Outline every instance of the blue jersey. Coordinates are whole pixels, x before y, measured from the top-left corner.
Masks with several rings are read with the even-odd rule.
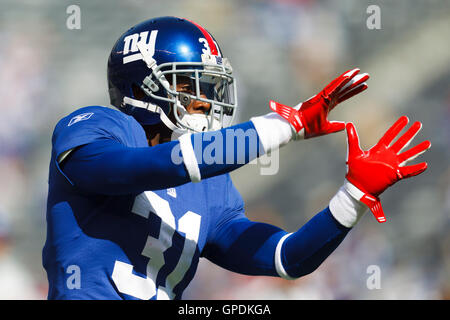
[[[66,151],[97,141],[113,140],[131,148],[149,147],[144,130],[133,118],[113,109],[97,106],[81,108],[59,121],[55,128],[52,140],[52,154],[49,172],[49,189],[47,211],[47,237],[43,252],[43,264],[48,274],[50,299],[179,299],[193,277],[203,250],[214,236],[217,228],[226,222],[244,217],[243,201],[227,173],[206,179],[198,183],[188,183],[169,188],[138,193],[112,195],[79,188],[60,168],[59,161]]]
[[[97,106],[79,109],[56,124],[52,140],[52,154],[49,173],[49,189],[47,211],[47,238],[43,251],[43,264],[48,276],[50,299],[179,299],[195,273],[200,257],[204,257],[216,264],[231,271],[249,275],[279,276],[290,280],[314,271],[342,241],[350,229],[343,226],[336,220],[328,207],[317,214],[292,235],[273,225],[251,221],[245,217],[243,201],[227,173],[255,159],[259,151],[253,147],[251,141],[259,143],[259,135],[253,140],[240,133],[255,129],[251,121],[216,131],[182,136],[179,140],[163,143],[149,148],[144,128],[132,118],[116,110]],[[217,152],[219,162],[208,163],[199,161],[206,150],[212,150],[211,145],[220,146],[231,153]],[[173,155],[180,151],[184,161],[174,161]],[[237,151],[237,145],[244,146],[243,158]],[[233,140],[219,138],[228,136],[230,129]],[[196,140],[202,143],[194,148]],[[227,163],[228,156],[235,161]]]

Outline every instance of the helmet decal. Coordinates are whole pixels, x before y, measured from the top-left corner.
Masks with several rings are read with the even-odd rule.
[[[153,30],[148,38],[149,31],[145,31],[140,33],[135,33],[128,36],[124,37],[123,42],[124,40],[123,59],[123,64],[124,64],[142,59],[142,55],[139,51],[137,44],[142,43],[144,44],[150,56],[153,56],[155,50],[155,46],[158,30]]]
[[[203,53],[209,55],[213,55],[218,57],[222,56],[219,54],[221,53],[216,50],[215,52],[218,52],[215,54],[213,54],[211,48],[207,39],[203,38],[199,38],[199,42],[201,42],[204,46],[204,48],[202,50]],[[213,42],[215,46],[217,46],[214,40]]]
[[[195,25],[196,27],[200,29],[200,30],[204,36],[205,43],[204,44],[209,50],[209,54],[215,55],[219,55],[219,52],[217,48],[218,47],[210,34],[201,26],[193,21],[187,20],[188,21]]]

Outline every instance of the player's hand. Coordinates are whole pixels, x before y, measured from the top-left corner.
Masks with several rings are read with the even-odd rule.
[[[318,94],[303,102],[294,108],[286,106],[271,100],[270,103],[270,108],[289,121],[297,133],[296,139],[303,138],[305,139],[345,130],[345,123],[338,121],[328,121],[328,113],[338,104],[362,92],[368,87],[365,81],[369,79],[368,73],[358,74],[361,69],[355,68],[344,73],[329,84]]]
[[[349,123],[346,125],[348,148],[346,179],[350,182],[352,190],[348,190],[353,196],[368,206],[379,222],[385,222],[386,220],[378,196],[390,186],[400,180],[415,176],[425,171],[427,167],[427,162],[406,166],[406,164],[430,148],[431,143],[427,140],[405,151],[402,150],[407,147],[422,127],[421,123],[417,121],[413,123],[411,127],[393,143],[392,142],[401,131],[405,128],[409,121],[406,116],[401,116],[383,136],[378,143],[367,151],[364,151],[360,148],[358,135],[353,124]]]

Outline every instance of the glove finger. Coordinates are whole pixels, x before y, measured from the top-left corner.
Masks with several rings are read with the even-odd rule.
[[[401,162],[399,166],[401,167],[405,165],[407,163],[413,160],[426,151],[431,147],[431,143],[427,140],[422,142],[414,147],[400,154],[399,154],[398,158],[399,162]]]
[[[344,79],[342,82],[338,83],[334,91],[334,92],[339,93],[342,89],[344,87],[351,81],[355,78],[360,71],[360,69],[359,68],[355,68],[343,74]]]
[[[331,97],[337,94],[341,89],[344,86],[361,70],[357,68],[355,68],[344,73],[329,84],[323,91],[326,96],[330,96]]]
[[[368,88],[367,84],[365,83],[363,83],[356,87],[352,90],[348,91],[344,94],[342,95],[338,98],[338,102],[337,104],[341,103],[346,100],[362,92]]]
[[[333,133],[338,132],[344,130],[346,126],[344,122],[338,121],[330,121],[326,131],[328,133]]]
[[[359,138],[356,130],[352,122],[346,124],[345,129],[346,127],[347,137],[347,143],[348,149],[347,147],[348,152],[347,157],[347,162],[350,158],[354,158],[362,153],[362,151],[359,144]]]
[[[399,167],[398,171],[399,170],[401,175],[401,179],[409,178],[417,175],[423,172],[427,169],[427,163],[425,162],[409,166]]]
[[[323,89],[322,93],[326,96],[329,97],[335,90],[335,89],[343,79],[340,77],[339,77],[335,79]]]
[[[408,123],[409,121],[408,117],[404,116],[402,116],[389,128],[379,141],[377,145],[383,144],[387,146],[393,141],[393,140],[401,131]]]
[[[416,121],[396,142],[392,144],[391,149],[392,150],[396,153],[398,153],[409,145],[414,138],[422,128],[422,124],[418,121]]]
[[[363,83],[369,79],[370,78],[369,74],[365,73],[361,74],[358,74],[352,79],[340,90],[339,95],[342,95]]]

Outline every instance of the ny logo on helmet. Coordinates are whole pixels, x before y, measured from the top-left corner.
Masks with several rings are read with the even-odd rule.
[[[146,31],[129,35],[124,38],[123,60],[123,64],[143,59],[142,55],[139,51],[139,49],[137,45],[139,42],[143,42],[150,56],[153,56],[155,49],[155,44],[158,30],[152,30],[150,36],[148,31]]]

